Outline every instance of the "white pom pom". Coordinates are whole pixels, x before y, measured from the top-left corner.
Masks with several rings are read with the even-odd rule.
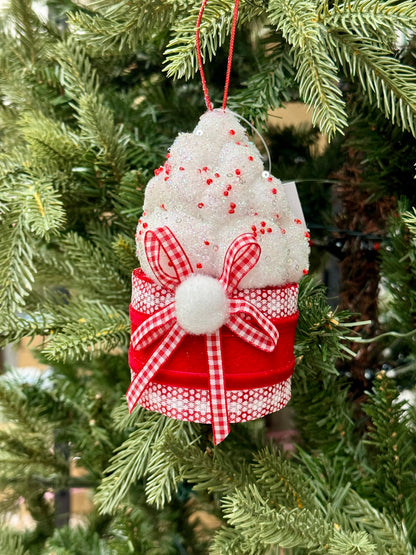
[[[177,287],[175,297],[175,305],[177,321],[182,328],[189,333],[198,335],[203,334],[209,334],[215,332],[227,321],[229,313],[228,306],[228,302],[225,291],[217,279],[205,275],[193,274]]]

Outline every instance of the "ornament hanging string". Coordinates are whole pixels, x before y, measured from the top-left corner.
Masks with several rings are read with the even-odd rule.
[[[203,65],[200,44],[200,26],[205,7],[208,0],[203,0],[197,19],[196,32],[196,46],[198,63],[205,102],[208,110],[212,112],[213,108],[209,95]],[[238,14],[239,0],[235,0],[232,25],[231,31],[229,51],[227,65],[226,78],[225,82],[222,109],[225,110],[227,102],[233,54]],[[262,136],[252,124],[242,116],[235,114],[238,118],[242,120],[257,134],[265,149],[268,161],[268,171],[271,172],[271,159],[268,147]]]
[[[196,44],[198,63],[202,85],[206,106],[209,111],[213,110],[209,95],[203,67],[200,43],[200,26],[203,14],[207,1],[208,0],[203,0],[198,16],[196,30]],[[222,109],[225,110],[227,102],[231,69],[235,37],[238,14],[239,0],[235,0],[233,18],[231,32],[230,42],[224,91]]]

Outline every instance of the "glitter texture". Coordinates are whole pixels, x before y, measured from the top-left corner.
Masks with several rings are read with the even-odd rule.
[[[149,182],[146,190],[143,215],[139,222],[136,237],[138,254],[142,268],[149,277],[156,279],[147,261],[144,249],[144,231],[167,225],[179,240],[195,271],[216,277],[220,277],[227,248],[235,238],[243,233],[254,233],[261,247],[260,262],[240,281],[239,288],[261,288],[299,281],[308,269],[309,235],[303,222],[294,218],[287,201],[282,183],[264,170],[260,154],[233,113],[228,110],[208,111],[203,115],[193,133],[180,133],[173,143],[168,160],[163,167],[157,168],[155,175]],[[162,260],[163,267],[169,269],[166,256]]]

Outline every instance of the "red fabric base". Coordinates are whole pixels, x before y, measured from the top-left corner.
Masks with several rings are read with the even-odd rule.
[[[243,341],[224,326],[220,329],[224,372],[226,388],[231,390],[248,389],[270,386],[285,380],[293,374],[295,361],[293,352],[294,348],[294,340],[298,315],[297,311],[294,315],[283,318],[271,318],[279,332],[279,339],[276,349],[271,353],[264,352]],[[205,337],[187,335],[173,354],[152,380],[156,383],[180,387],[190,387],[198,389],[208,389],[208,369],[206,357]],[[159,344],[155,343],[147,348],[137,351],[130,347],[129,352],[129,363],[132,371],[138,374]],[[139,312],[130,305],[130,316],[132,324],[132,333],[149,315]]]

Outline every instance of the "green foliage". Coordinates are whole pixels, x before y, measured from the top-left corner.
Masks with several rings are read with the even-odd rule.
[[[387,378],[383,371],[377,375],[374,385],[374,391],[364,409],[371,418],[372,424],[364,441],[367,447],[371,470],[363,483],[374,506],[379,507],[388,506],[390,511],[395,517],[397,521],[404,521],[412,543],[416,537],[416,517],[414,510],[416,499],[415,477],[416,459],[416,450],[413,435],[411,416],[406,408],[406,401],[399,401],[399,396],[395,383]],[[382,468],[383,472],[378,471]]]
[[[273,0],[269,6],[269,16],[271,21],[282,32],[283,36],[294,49],[294,60],[297,70],[296,79],[299,84],[299,92],[304,101],[314,106],[312,114],[312,124],[319,124],[320,128],[330,136],[340,131],[347,125],[345,107],[341,92],[337,85],[338,79],[337,70],[333,60],[329,56],[326,46],[322,39],[322,31],[316,15],[316,9],[314,3],[301,0],[292,1],[282,0]]]
[[[357,325],[346,312],[328,308],[324,288],[308,277],[301,282],[292,405],[300,446],[286,454],[267,444],[265,421],[234,424],[227,440],[214,449],[210,427],[173,420],[137,408],[129,415],[123,394],[128,386],[129,305],[131,272],[137,264],[134,231],[141,212],[145,185],[178,131],[188,129],[204,108],[199,83],[171,82],[160,74],[164,51],[168,76],[191,78],[197,69],[194,35],[199,2],[168,0],[99,1],[80,8],[68,2],[48,2],[59,20],[42,21],[27,0],[12,0],[7,13],[12,14],[12,32],[2,23],[0,55],[0,330],[2,345],[26,337],[44,337],[36,351],[42,362],[53,365],[39,380],[10,373],[0,380],[1,417],[9,422],[1,428],[0,511],[13,511],[22,498],[37,527],[19,538],[8,533],[0,534],[0,553],[135,553],[149,555],[225,553],[262,555],[288,548],[295,555],[314,553],[399,555],[413,553],[416,534],[414,478],[414,413],[397,400],[396,388],[383,378],[368,395],[364,413],[349,397],[349,381],[337,373],[337,360],[350,357],[351,328]],[[229,107],[264,126],[267,111],[299,95],[313,106],[313,118],[329,136],[344,130],[351,96],[343,96],[338,82],[342,73],[355,79],[369,100],[395,123],[414,133],[415,73],[396,46],[396,30],[410,40],[415,24],[415,3],[366,0],[314,4],[309,0],[273,0],[268,4],[242,3],[238,21],[237,43],[234,82],[241,76],[245,86],[232,90]],[[391,322],[405,332],[414,328],[413,299],[415,216],[407,204],[391,225],[391,250],[383,254],[387,286],[391,292]],[[233,6],[232,0],[209,0],[201,26],[201,44],[204,60],[211,60],[214,92],[223,86],[223,72],[213,59],[230,34]],[[54,508],[44,494],[75,486],[93,489],[97,509],[86,518],[85,527],[55,529]],[[81,477],[71,476],[70,465],[78,465],[86,473]],[[316,130],[306,132],[302,144],[316,141]],[[202,514],[215,521],[211,527],[197,520]],[[413,343],[407,342],[405,355],[413,353]]]
[[[9,555],[27,555],[28,553],[24,548],[21,541],[20,537],[11,531],[10,531],[2,527],[0,529],[0,552],[5,553]]]
[[[382,255],[382,269],[386,277],[385,284],[388,294],[386,301],[386,317],[385,328],[404,334],[413,332],[416,325],[416,236],[414,232],[415,218],[411,211],[406,211],[410,205],[403,198],[398,207],[398,212],[389,218],[389,243],[388,248],[384,249]],[[400,350],[404,355],[414,357],[416,353],[416,339],[414,338],[406,342],[398,340],[393,347],[396,351]]]
[[[158,507],[163,507],[166,502],[170,502],[176,490],[178,479],[178,469],[175,460],[170,460],[166,452],[166,437],[183,447],[198,436],[198,427],[185,422],[179,422],[158,414],[147,413],[142,408],[136,407],[135,429],[118,449],[111,460],[105,476],[97,492],[96,501],[103,513],[115,513],[119,508],[120,503],[124,501],[130,486],[142,478],[147,477],[146,492],[146,497],[149,503],[154,504]],[[125,417],[121,414],[121,418]]]

